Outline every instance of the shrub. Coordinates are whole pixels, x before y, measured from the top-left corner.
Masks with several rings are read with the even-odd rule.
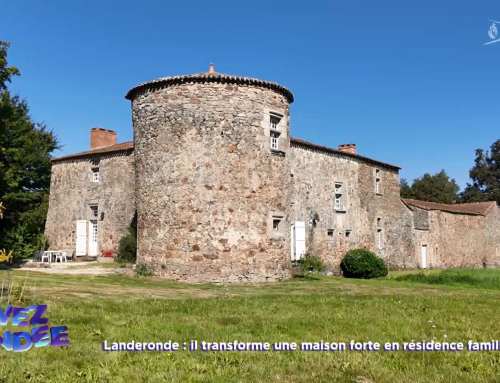
[[[47,250],[48,242],[42,231],[37,233],[30,229],[28,225],[24,223],[22,223],[7,232],[5,236],[4,241],[6,248],[13,250],[14,257],[15,259],[30,258],[36,250]]]
[[[133,227],[130,227],[127,234],[121,238],[118,250],[119,258],[125,261],[130,262],[135,262],[137,255],[137,243],[136,232]]]
[[[323,262],[319,256],[307,253],[304,257],[297,262],[298,267],[302,274],[303,275],[313,273],[317,273],[322,272],[326,270],[326,268]]]
[[[135,271],[136,271],[137,276],[148,277],[152,275],[151,269],[150,271],[145,264],[140,264],[142,265],[138,265]]]
[[[362,249],[355,249],[347,252],[340,265],[343,275],[348,278],[354,278],[367,279],[383,277],[387,276],[388,272],[388,269],[384,261],[379,257],[370,251]]]

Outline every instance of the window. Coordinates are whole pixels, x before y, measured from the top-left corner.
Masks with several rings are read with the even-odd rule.
[[[336,194],[335,201],[335,210],[340,210],[341,208],[341,196],[337,195]]]
[[[351,230],[346,230],[345,235],[345,237],[349,238],[351,235]]]
[[[270,145],[271,149],[275,150],[279,150],[279,141],[280,133],[275,131],[271,131],[270,134]]]
[[[269,238],[282,238],[285,234],[285,216],[282,212],[274,211],[269,211],[267,219],[267,234]]]
[[[436,246],[435,251],[435,255],[438,256],[439,254],[438,249],[439,251],[438,246]]]
[[[377,218],[376,224],[377,228],[380,228],[381,226],[381,218],[379,218],[381,217]]]
[[[98,206],[94,205],[95,206],[90,206],[91,212],[91,218],[93,219],[97,219],[98,217]]]
[[[278,117],[274,115],[271,115],[270,118],[270,128],[274,130],[278,130],[278,127],[281,119]]]
[[[333,238],[334,236],[334,229],[328,229],[327,232],[327,236]]]
[[[100,161],[99,159],[91,159],[90,162],[91,162],[91,166],[94,167],[99,167]]]
[[[343,192],[343,187],[342,183],[335,183],[335,188],[334,209],[337,210],[343,210],[342,200]]]
[[[375,193],[377,194],[381,194],[381,173],[379,169],[375,169]]]
[[[382,248],[382,229],[377,229],[376,236],[376,242],[377,246],[379,249]]]
[[[277,218],[273,218],[273,231],[275,232],[279,232],[279,227],[281,220],[282,219]]]
[[[95,182],[100,182],[100,176],[99,169],[93,169],[93,172],[92,177],[93,175],[92,181]]]

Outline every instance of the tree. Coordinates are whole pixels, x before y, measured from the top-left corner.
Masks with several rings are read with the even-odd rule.
[[[472,202],[495,201],[500,205],[500,140],[496,140],[491,146],[489,152],[482,149],[477,149],[474,167],[470,170],[469,175],[472,180],[472,184],[468,183],[465,189],[461,195],[461,202]]]
[[[405,180],[404,178],[400,180],[400,194],[402,198],[413,199],[412,190],[406,179]]]
[[[11,95],[7,86],[11,81],[13,76],[17,76],[21,74],[17,68],[8,66],[7,59],[7,51],[10,44],[0,41],[0,200],[5,208],[4,219],[0,221],[0,247],[13,248],[15,257],[25,257],[30,255],[43,235],[44,227],[48,204],[48,192],[50,184],[51,160],[50,153],[58,148],[58,141],[53,131],[47,129],[45,124],[35,122],[31,119],[27,102],[18,95]]]
[[[401,181],[401,196],[404,198],[408,198],[431,202],[450,204],[457,202],[459,198],[459,187],[454,179],[450,179],[444,170],[433,175],[426,173],[420,178],[415,179],[410,187],[404,178]]]

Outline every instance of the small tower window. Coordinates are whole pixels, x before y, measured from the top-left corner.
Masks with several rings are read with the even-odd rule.
[[[91,219],[98,219],[98,206],[96,205],[92,205],[91,207],[90,205],[91,213]]]
[[[270,128],[274,130],[278,130],[279,124],[281,119],[278,116],[272,115],[270,117]]]
[[[334,236],[334,229],[328,229],[327,232],[327,236],[331,238],[335,237]]]
[[[270,134],[270,145],[271,149],[275,150],[279,150],[279,141],[280,133],[275,131],[271,131]]]
[[[349,238],[351,235],[351,230],[346,230],[345,233],[345,237]]]

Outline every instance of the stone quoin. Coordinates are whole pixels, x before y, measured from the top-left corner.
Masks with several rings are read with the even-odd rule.
[[[130,226],[137,224],[138,264],[145,264],[156,276],[194,283],[246,283],[279,281],[290,277],[293,263],[307,252],[321,256],[331,273],[338,273],[340,261],[347,250],[355,248],[369,249],[384,259],[391,268],[472,267],[495,264],[500,258],[500,212],[496,203],[444,205],[400,199],[399,167],[359,155],[355,144],[343,144],[334,149],[290,137],[290,105],[295,98],[287,88],[273,82],[216,73],[212,64],[208,72],[192,75],[167,77],[143,83],[131,89],[125,96],[132,104],[134,141],[116,144],[116,132],[100,128],[91,129],[91,147],[89,151],[53,159],[50,197],[46,228],[46,234],[52,249],[73,248],[76,256],[98,256],[103,252],[117,252],[119,242]]]

